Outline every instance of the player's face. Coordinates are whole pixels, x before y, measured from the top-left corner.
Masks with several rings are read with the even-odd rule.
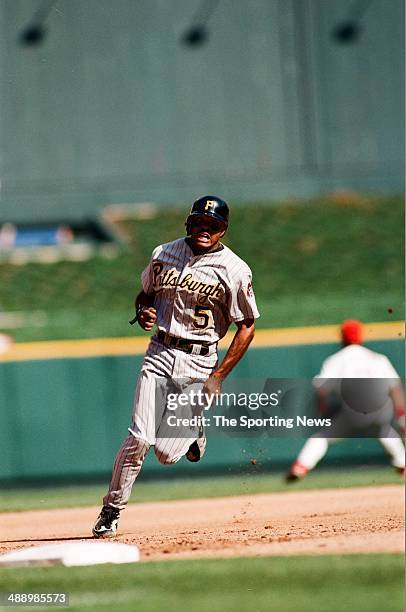
[[[203,252],[209,251],[214,249],[221,238],[225,233],[225,224],[219,221],[206,215],[198,215],[191,218],[190,231],[190,240],[194,249]]]

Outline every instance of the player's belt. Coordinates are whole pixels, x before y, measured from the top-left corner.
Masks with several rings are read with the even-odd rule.
[[[187,353],[192,353],[204,356],[209,354],[210,350],[210,346],[206,343],[201,341],[196,341],[192,342],[186,339],[176,337],[166,333],[162,330],[157,333],[156,338],[157,340],[166,346],[180,350],[181,350]],[[198,347],[199,351],[194,351],[194,347]]]

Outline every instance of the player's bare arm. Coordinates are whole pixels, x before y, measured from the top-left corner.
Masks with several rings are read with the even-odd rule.
[[[135,302],[135,307],[137,315],[137,320],[141,327],[147,331],[150,331],[156,323],[157,315],[156,310],[153,306],[154,302],[154,294],[149,295],[142,291],[137,295]]]
[[[223,360],[219,366],[210,376],[206,381],[204,387],[204,392],[210,394],[215,394],[220,392],[222,382],[241,359],[247,350],[255,334],[255,319],[248,319],[236,323],[238,329],[235,334],[230,346]]]
[[[328,405],[329,391],[323,388],[324,387],[319,387],[316,391],[317,396],[318,408],[320,415],[326,415],[328,412]]]
[[[390,394],[393,404],[395,415],[400,429],[403,435],[405,434],[405,398],[403,389],[400,384],[390,389]]]

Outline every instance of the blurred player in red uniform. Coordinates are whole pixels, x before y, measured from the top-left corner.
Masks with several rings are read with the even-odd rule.
[[[341,393],[341,408],[338,415],[334,418],[329,434],[335,437],[325,437],[325,431],[317,433],[308,439],[286,476],[289,483],[303,478],[314,468],[327,452],[329,445],[344,438],[370,435],[367,431],[372,430],[390,458],[392,464],[400,474],[405,474],[405,452],[404,445],[400,436],[391,425],[394,416],[396,417],[400,431],[404,434],[405,428],[405,413],[404,392],[398,375],[387,357],[363,347],[363,329],[360,321],[348,320],[341,325],[341,332],[343,348],[325,360],[319,374],[314,378],[313,383],[317,393],[320,412],[325,414],[331,393],[336,392],[338,383],[342,394],[342,379],[351,379],[359,382],[354,391],[359,397],[362,390],[365,406],[358,411],[347,404]],[[385,395],[378,410],[370,407],[376,396],[375,389],[379,389],[378,394],[384,390]],[[373,379],[370,384],[364,379]]]

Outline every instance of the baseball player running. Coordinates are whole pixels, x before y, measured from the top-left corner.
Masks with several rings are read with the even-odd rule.
[[[143,329],[150,331],[156,325],[157,329],[149,344],[136,387],[132,420],[129,432],[116,457],[109,489],[103,500],[103,507],[92,532],[96,538],[116,536],[119,515],[128,502],[134,482],[139,473],[150,446],[154,446],[155,454],[161,464],[174,464],[185,455],[190,462],[200,461],[205,451],[206,441],[202,428],[192,430],[193,437],[184,437],[183,433],[168,437],[168,430],[164,428],[165,402],[161,416],[156,413],[156,400],[159,383],[165,380],[167,386],[179,392],[198,381],[203,384],[202,392],[209,397],[220,393],[222,382],[243,356],[254,336],[255,319],[259,316],[252,287],[252,275],[248,265],[220,241],[228,228],[229,208],[225,201],[215,196],[206,196],[195,201],[186,220],[187,237],[159,246],[154,250],[149,264],[141,275],[142,289],[135,300],[136,319]],[[237,330],[222,362],[218,366],[217,343],[226,333],[231,323],[236,323]]]
[[[329,444],[339,441],[344,437],[361,437],[371,432],[376,436],[389,456],[392,464],[399,473],[405,475],[405,450],[401,437],[390,424],[395,413],[399,428],[404,434],[405,428],[405,417],[404,394],[398,375],[387,357],[363,347],[363,328],[359,321],[349,320],[342,323],[341,330],[343,348],[325,360],[320,373],[314,378],[313,382],[318,398],[320,412],[325,414],[330,393],[335,393],[338,381],[341,386],[342,405],[338,415],[333,421],[330,432],[334,437],[325,438],[322,432],[317,433],[308,439],[286,477],[288,483],[304,478],[317,464],[327,452]],[[369,383],[364,385],[364,379],[374,379]],[[346,379],[347,385],[343,386],[342,379]]]

